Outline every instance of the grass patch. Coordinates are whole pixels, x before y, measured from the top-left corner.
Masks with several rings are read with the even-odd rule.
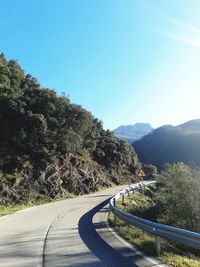
[[[167,252],[169,253],[164,252],[162,256],[160,258],[162,261],[167,263],[173,266],[178,267],[198,267],[200,266],[200,262],[199,260],[191,259],[185,256],[176,255],[173,253]]]
[[[35,199],[35,200],[22,203],[18,204],[8,205],[0,205],[0,216],[3,216],[11,214],[17,211],[39,205],[46,204],[63,200],[71,198],[75,197],[74,196],[73,194],[68,194],[62,197],[56,198],[55,199],[47,198]]]
[[[146,196],[142,194],[139,192],[134,192],[134,194],[132,193],[127,197],[126,197],[124,202],[121,201],[123,200],[118,200],[116,204],[116,206],[120,209],[124,210],[126,212],[139,216],[143,217],[147,219],[152,218],[155,213],[153,209],[154,209],[155,205],[153,201],[150,196]]]

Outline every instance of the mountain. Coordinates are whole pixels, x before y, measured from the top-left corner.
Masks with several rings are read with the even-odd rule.
[[[151,132],[152,132],[153,128],[152,127],[149,123],[137,123],[134,125],[124,125],[119,127],[114,130],[113,131],[116,137],[117,136],[119,138],[124,140],[131,144],[135,141],[140,139],[145,135]]]
[[[166,125],[156,129],[149,134],[145,136],[132,144],[139,157],[142,163],[147,164],[152,164],[157,165],[158,169],[162,169],[163,165],[166,163],[182,162],[192,166],[196,165],[196,166],[200,167],[200,119],[195,119],[197,120],[192,120],[180,125],[175,127],[171,125]]]

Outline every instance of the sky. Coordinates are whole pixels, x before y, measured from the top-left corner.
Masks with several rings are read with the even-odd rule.
[[[7,59],[16,59],[26,73],[30,73],[37,78],[43,87],[54,89],[58,94],[65,93],[73,103],[80,104],[103,122],[104,128],[112,130],[121,125],[134,124],[138,122],[149,122],[154,128],[166,124],[176,125],[200,117],[200,0],[77,0],[0,0],[0,52],[4,53]]]

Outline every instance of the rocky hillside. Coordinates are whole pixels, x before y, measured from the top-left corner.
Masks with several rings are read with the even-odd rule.
[[[151,163],[157,166],[160,170],[165,163],[173,163],[179,161],[187,164],[192,166],[196,166],[200,167],[200,119],[196,119],[177,126],[176,127],[169,125],[161,127],[155,130],[151,133],[144,137],[140,140],[133,143],[133,145],[142,163],[148,164]]]
[[[131,144],[135,141],[140,139],[147,134],[153,131],[153,129],[149,123],[137,123],[134,125],[124,125],[117,128],[113,131],[115,135],[116,136],[121,139],[126,141]]]
[[[102,123],[89,112],[77,105],[70,102],[68,98],[64,96],[58,96],[55,91],[42,87],[36,79],[29,74],[25,74],[22,69],[15,60],[7,61],[2,53],[0,56],[0,123],[1,127],[0,134],[0,203],[11,203],[24,202],[31,199],[51,197],[52,198],[63,196],[70,193],[77,194],[87,193],[112,184],[127,183],[127,177],[134,177],[134,172],[139,162],[136,154],[133,148],[125,142],[116,138],[110,131],[105,131],[102,126]]]

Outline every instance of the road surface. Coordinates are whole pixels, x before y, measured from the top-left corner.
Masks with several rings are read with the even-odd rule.
[[[34,207],[23,210],[11,215],[0,218],[0,267],[81,267],[105,267],[154,266],[159,263],[144,258],[140,255],[131,250],[112,233],[105,223],[106,210],[105,205],[110,197],[124,188],[124,186],[114,187],[103,191],[84,196]]]

